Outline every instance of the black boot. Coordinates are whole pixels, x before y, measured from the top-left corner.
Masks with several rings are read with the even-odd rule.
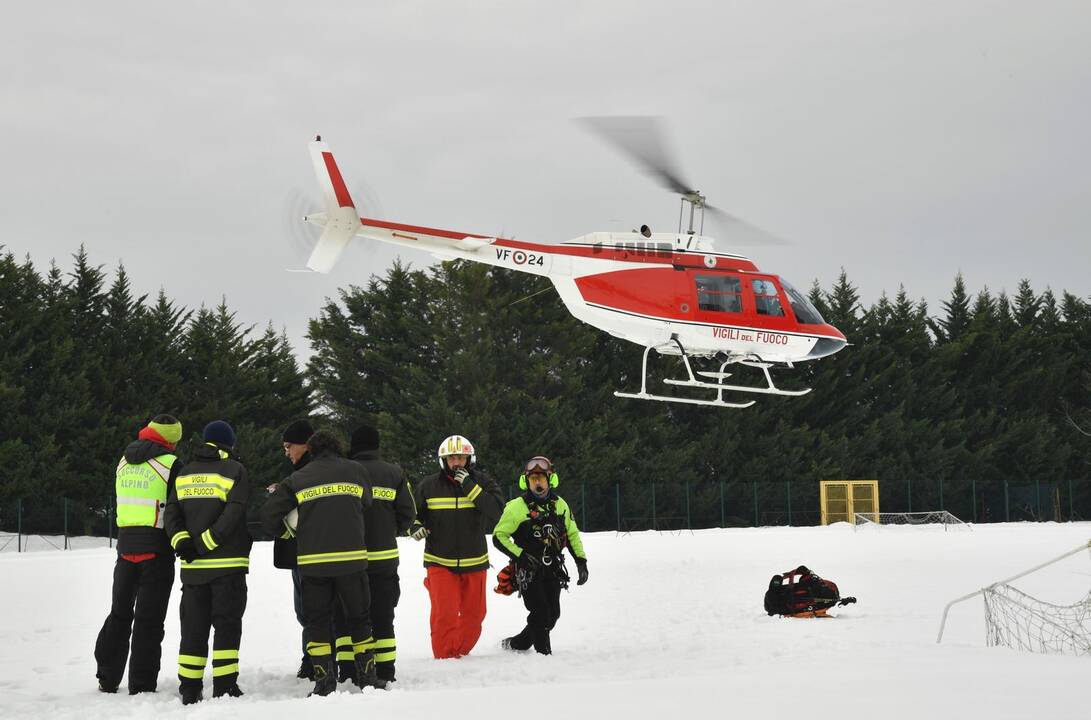
[[[551,646],[550,629],[536,626],[532,630],[533,646],[536,652],[540,654],[547,655],[551,654]]]
[[[368,650],[356,654],[355,659],[355,676],[354,683],[362,689],[368,687],[372,687],[383,689],[386,687],[386,680],[382,680],[377,677],[376,666],[373,650]]]
[[[354,661],[344,660],[337,661],[338,678],[338,682],[342,683],[355,678],[355,665]]]
[[[330,659],[321,664],[312,663],[314,672],[315,687],[309,695],[327,696],[336,690],[337,680],[336,671],[332,659]]]
[[[180,686],[179,691],[181,696],[182,704],[187,705],[194,704],[203,700],[203,687],[201,683],[185,684]]]
[[[98,684],[98,688],[99,692],[113,694],[117,692],[118,686],[114,684],[110,684],[100,679]]]
[[[521,652],[529,649],[533,643],[532,629],[528,626],[516,635],[506,638],[501,641],[501,647],[506,650]]]
[[[297,673],[297,678],[304,679],[313,680],[315,679],[313,665],[310,657],[305,654],[302,659],[300,667]]]
[[[244,694],[238,686],[236,680],[232,680],[229,684],[217,684],[214,680],[213,687],[213,697],[217,698],[225,696],[230,697],[240,697]]]
[[[390,683],[395,681],[395,663],[392,661],[388,662],[380,662],[376,664],[376,673],[379,680]]]

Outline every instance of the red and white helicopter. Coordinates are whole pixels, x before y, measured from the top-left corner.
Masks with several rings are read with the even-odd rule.
[[[716,212],[742,230],[756,230],[706,204],[704,196],[682,183],[656,153],[640,152],[615,131],[610,138],[640,159],[690,206],[688,230],[672,233],[651,233],[645,225],[640,232],[594,232],[557,244],[543,244],[360,217],[329,147],[318,137],[309,146],[327,209],[303,217],[306,222],[322,226],[321,236],[306,264],[310,271],[329,272],[350,240],[361,237],[425,251],[442,260],[464,259],[549,278],[572,316],[612,335],[644,347],[640,392],[614,392],[619,397],[745,409],[756,401],[728,402],[724,392],[799,396],[811,391],[778,389],[769,368],[832,355],[847,345],[844,334],[824,321],[806,297],[779,276],[760,271],[750,259],[724,250],[711,238],[694,231],[695,211],[699,210],[702,227],[705,209]],[[652,394],[647,391],[647,362],[650,352],[681,357],[687,376],[682,379],[664,379],[666,384],[715,391],[712,398],[699,398]],[[761,369],[767,384],[760,386],[727,384],[726,367],[735,364]],[[602,119],[597,129],[609,135],[614,120],[640,129],[643,118]],[[718,359],[719,370],[693,371],[693,357]]]

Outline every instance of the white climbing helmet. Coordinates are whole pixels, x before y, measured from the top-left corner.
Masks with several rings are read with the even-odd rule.
[[[453,435],[446,438],[440,445],[437,452],[440,468],[446,470],[447,468],[444,458],[451,455],[468,455],[470,465],[476,463],[476,456],[474,448],[470,441],[464,437],[459,435]]]

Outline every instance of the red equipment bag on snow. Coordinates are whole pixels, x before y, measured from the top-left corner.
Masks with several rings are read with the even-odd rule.
[[[821,578],[802,565],[795,569],[772,577],[764,599],[764,607],[769,616],[778,615],[789,617],[825,617],[827,610],[836,606],[856,603],[856,598],[852,597],[841,598],[836,583]]]

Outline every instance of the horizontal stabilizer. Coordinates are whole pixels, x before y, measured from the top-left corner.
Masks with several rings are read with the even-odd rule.
[[[325,227],[317,244],[309,257],[306,265],[308,269],[321,273],[327,273],[333,268],[340,257],[344,249],[355,234],[359,224],[359,219],[349,218],[344,223],[328,222]]]

